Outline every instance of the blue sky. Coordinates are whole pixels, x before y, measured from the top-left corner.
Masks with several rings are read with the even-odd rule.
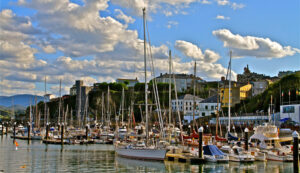
[[[0,34],[1,52],[0,56],[1,76],[1,88],[0,95],[8,95],[26,93],[43,93],[43,80],[46,75],[48,83],[47,91],[57,95],[59,79],[63,79],[63,92],[68,94],[68,89],[76,79],[83,79],[88,86],[95,82],[113,81],[117,78],[133,78],[138,77],[142,82],[143,56],[142,36],[143,32],[141,9],[144,5],[147,9],[148,28],[155,60],[156,74],[168,71],[167,59],[168,49],[172,50],[174,61],[175,73],[192,73],[192,60],[198,60],[197,75],[207,80],[218,80],[226,74],[229,50],[233,50],[234,58],[232,63],[233,75],[242,73],[245,66],[249,64],[250,70],[255,72],[273,76],[277,75],[279,71],[292,70],[299,70],[300,64],[300,1],[296,0],[285,1],[275,0],[157,0],[150,1],[138,0],[121,1],[117,0],[71,0],[53,0],[45,2],[40,0],[27,0],[11,1],[0,1]]]

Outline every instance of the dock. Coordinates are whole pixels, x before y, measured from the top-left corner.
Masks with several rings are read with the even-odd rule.
[[[169,151],[166,155],[166,160],[171,161],[187,163],[194,164],[204,163],[204,159],[202,158],[201,158],[194,156],[190,155],[190,153],[173,153]]]

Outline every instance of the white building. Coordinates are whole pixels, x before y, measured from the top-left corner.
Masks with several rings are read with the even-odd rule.
[[[126,86],[130,87],[134,87],[136,83],[140,83],[139,82],[137,78],[135,79],[123,79],[119,78],[115,81],[118,83],[124,83],[128,82],[128,85]]]
[[[193,95],[189,94],[187,94],[178,98],[178,107],[180,112],[183,112],[184,115],[191,116],[193,115]],[[195,113],[198,117],[199,115],[199,109],[196,109],[198,108],[200,104],[203,99],[196,96],[195,97],[196,107]],[[176,100],[172,100],[172,111],[175,112],[177,111],[176,102]]]
[[[178,92],[182,92],[188,90],[186,89],[191,89],[193,82],[194,75],[182,74],[175,74],[176,84],[176,88]],[[169,74],[165,73],[167,74],[160,74],[160,76],[156,77],[156,81],[159,83],[168,83],[169,81]],[[196,85],[205,81],[200,78],[200,77],[196,77]],[[175,84],[174,83],[173,75],[171,75],[171,83]]]
[[[268,81],[257,81],[255,82],[251,82],[252,86],[252,96],[255,96],[262,93],[267,89],[268,85]]]
[[[284,119],[289,118],[293,121],[298,122],[296,123],[300,123],[300,104],[293,104],[291,105],[281,105],[280,108],[280,119]]]
[[[204,100],[200,103],[199,112],[200,112],[200,116],[204,117],[205,116],[209,116],[213,114],[216,114],[216,112],[218,108],[218,100],[217,102],[218,96],[216,95],[211,97],[210,97]],[[219,102],[219,110],[221,105]]]

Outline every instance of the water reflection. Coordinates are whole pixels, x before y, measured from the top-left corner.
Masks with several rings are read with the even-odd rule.
[[[158,162],[153,162],[129,159],[116,156],[112,145],[66,145],[62,146],[58,145],[45,145],[38,141],[32,141],[29,145],[27,141],[17,140],[19,146],[17,151],[12,139],[8,136],[0,136],[0,171],[9,172],[130,172],[134,173],[145,172],[186,172],[199,173],[230,172],[264,172],[268,173],[291,172],[293,171],[293,167],[292,163],[272,162],[256,162],[253,164],[244,164],[232,162],[215,164],[211,163],[191,165],[190,164],[170,161]]]

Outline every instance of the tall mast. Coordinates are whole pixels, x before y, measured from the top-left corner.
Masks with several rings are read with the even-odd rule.
[[[32,117],[32,106],[31,106],[31,101],[30,101],[30,110],[29,110],[29,127],[31,129],[32,119],[31,118]],[[31,99],[30,99],[31,100]]]
[[[121,112],[122,110],[122,119],[121,124],[123,127],[124,115],[124,99],[125,99],[124,86],[122,89],[122,107],[121,105],[122,109]]]
[[[194,70],[193,85],[193,122],[192,129],[196,128],[195,127],[195,110],[196,106],[195,97],[196,83],[196,78],[195,80],[196,76],[196,60],[194,66]]]
[[[228,132],[230,132],[230,126],[231,110],[231,65],[232,51],[230,51],[230,55],[229,68],[229,83],[228,98]]]
[[[272,102],[273,98],[272,97],[274,96],[271,95],[270,101],[271,103],[269,109],[270,109],[269,114],[269,122],[271,125],[271,121],[272,109],[273,109],[272,106]]]
[[[101,114],[102,112],[102,117],[101,122],[102,120],[102,126],[104,123],[104,92],[102,92],[101,106],[101,112],[102,110]]]
[[[79,126],[81,125],[80,121],[81,117],[81,85],[79,85],[79,90],[78,88],[79,92],[78,94],[77,92],[78,102],[77,115],[78,127],[82,128]]]
[[[146,16],[145,11],[147,9],[143,8],[143,20],[144,36],[144,61],[145,77],[145,106],[146,122],[146,147],[148,144],[149,135],[148,128],[148,111],[147,90],[148,89],[147,86],[147,74],[146,57],[146,36],[145,27],[146,23],[145,14]]]
[[[109,101],[110,93],[110,89],[108,85],[107,101],[107,115],[106,120],[107,124],[110,119],[109,118]]]
[[[14,106],[14,97],[12,97],[12,114],[14,119],[15,119],[15,115]]]
[[[34,126],[38,128],[39,128],[39,121],[38,114],[37,101],[37,97],[35,94],[35,116],[34,120],[35,122]]]
[[[70,120],[70,126],[73,126],[73,110],[71,106],[71,108],[70,117],[71,115]]]
[[[216,137],[218,134],[218,128],[219,114],[219,81],[218,83],[217,96],[217,109],[216,122]]]
[[[61,118],[61,78],[60,80],[60,84],[59,88],[60,86],[59,91],[59,113],[58,120],[58,124],[62,123]]]
[[[46,127],[46,123],[48,123],[47,112],[46,99],[46,75],[45,77],[45,89],[44,102],[44,127]]]
[[[171,112],[172,114],[171,110],[172,106],[171,108],[172,104],[171,95],[171,50],[169,50],[169,127],[171,123]]]

